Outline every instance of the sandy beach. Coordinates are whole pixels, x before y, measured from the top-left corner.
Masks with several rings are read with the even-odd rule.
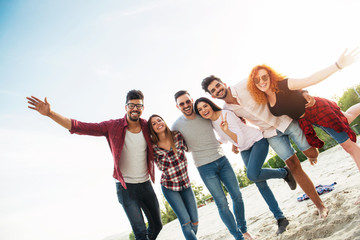
[[[351,157],[338,145],[320,154],[317,165],[311,166],[307,160],[301,164],[316,186],[320,184],[327,185],[336,182],[335,189],[320,196],[330,211],[329,216],[324,220],[320,219],[313,203],[309,200],[298,202],[297,197],[302,196],[304,191],[299,187],[292,192],[288,186],[283,180],[269,180],[268,183],[275,195],[283,212],[290,222],[286,232],[279,236],[275,234],[277,228],[276,221],[261,196],[255,185],[253,184],[241,190],[245,204],[246,218],[249,232],[259,240],[281,239],[292,240],[338,239],[347,240],[360,240],[360,205],[353,205],[360,193],[360,173]],[[211,203],[199,209],[199,224],[198,239],[205,240],[230,240],[234,239],[220,219],[215,203]],[[160,240],[165,240],[184,239],[178,221],[176,220],[166,225],[165,225],[158,238]],[[231,204],[231,200],[228,196],[229,204]]]

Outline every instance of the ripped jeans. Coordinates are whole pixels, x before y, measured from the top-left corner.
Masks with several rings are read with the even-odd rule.
[[[163,194],[167,200],[177,216],[182,228],[183,233],[186,239],[187,240],[195,240],[197,239],[196,235],[198,227],[198,217],[197,206],[195,198],[193,191],[191,187],[180,191],[175,191],[168,189],[163,186],[161,186]]]

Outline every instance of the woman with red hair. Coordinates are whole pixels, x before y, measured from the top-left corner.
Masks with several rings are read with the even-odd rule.
[[[298,120],[300,126],[304,132],[307,140],[311,146],[318,148],[322,147],[324,143],[316,136],[313,125],[322,129],[338,142],[351,156],[360,170],[360,146],[356,144],[356,136],[349,125],[360,113],[360,103],[353,106],[345,113],[342,112],[335,102],[322,98],[314,97],[315,102],[309,103],[303,95],[302,89],[319,83],[339,70],[350,65],[356,61],[360,54],[360,50],[356,49],[347,54],[347,50],[339,57],[338,61],[330,66],[315,73],[308,77],[300,79],[288,78],[266,65],[258,65],[253,68],[248,78],[248,83],[247,87],[255,101],[260,104],[267,104],[272,114],[276,116],[287,115],[293,119]],[[356,201],[356,205],[360,203],[360,198]],[[311,162],[312,165],[317,162]]]

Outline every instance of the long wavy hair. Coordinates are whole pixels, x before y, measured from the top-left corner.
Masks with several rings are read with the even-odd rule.
[[[150,138],[153,144],[157,144],[159,142],[159,138],[158,134],[154,131],[151,121],[152,118],[157,117],[158,117],[164,121],[166,129],[165,130],[165,136],[170,139],[171,146],[175,154],[176,155],[177,155],[177,151],[175,146],[174,139],[175,134],[171,131],[162,117],[156,114],[154,114],[150,116],[147,122],[150,133]]]
[[[205,97],[201,97],[199,98],[195,101],[194,106],[196,114],[200,115],[199,111],[198,110],[197,106],[200,102],[204,102],[208,104],[209,104],[209,105],[212,109],[213,111],[218,112],[216,111],[221,111],[222,109],[217,105],[209,99]]]
[[[247,88],[257,103],[261,104],[265,104],[268,102],[267,98],[266,93],[259,90],[256,86],[254,82],[254,78],[257,76],[258,72],[262,69],[266,70],[269,75],[270,79],[270,90],[276,93],[279,92],[278,86],[278,82],[286,78],[286,76],[275,71],[275,70],[268,66],[264,64],[260,65],[257,65],[252,69],[248,78],[247,84]]]

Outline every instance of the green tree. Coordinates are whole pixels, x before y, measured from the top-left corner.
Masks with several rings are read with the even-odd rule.
[[[353,87],[347,89],[342,96],[338,98],[338,104],[341,110],[344,111],[348,110],[350,107],[358,103],[360,103],[360,98],[357,94],[354,89],[360,94],[360,84]],[[352,126],[356,124],[360,125],[360,116],[358,116],[351,124],[350,122],[350,126]]]
[[[212,198],[211,194],[204,194],[203,191],[204,186],[202,185],[196,185],[196,183],[194,180],[191,184],[191,186],[193,190],[197,204],[198,207],[205,205],[207,200]]]

